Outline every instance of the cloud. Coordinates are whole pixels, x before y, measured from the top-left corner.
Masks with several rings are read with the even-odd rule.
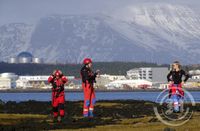
[[[18,22],[24,22],[29,24],[33,24],[37,21],[42,17],[53,14],[83,14],[100,13],[104,12],[118,9],[131,4],[136,5],[138,4],[151,2],[152,3],[162,2],[164,1],[158,0],[0,0],[0,19],[1,17],[0,25],[9,23]],[[188,3],[188,0],[178,0],[174,2],[174,0],[166,0],[166,1],[163,2],[186,4],[190,6],[195,6],[198,8],[200,3],[199,0],[190,0]]]

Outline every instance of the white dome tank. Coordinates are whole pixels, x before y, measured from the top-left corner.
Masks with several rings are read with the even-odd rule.
[[[41,58],[33,58],[32,61],[34,63],[39,64],[43,63],[43,59]]]
[[[15,57],[11,57],[8,61],[8,63],[18,63],[18,59]]]
[[[19,58],[19,63],[31,63],[32,62],[32,58],[21,57],[23,58]]]
[[[32,54],[28,52],[22,52],[17,56],[19,60],[19,63],[31,63],[32,62],[32,58],[33,58]]]

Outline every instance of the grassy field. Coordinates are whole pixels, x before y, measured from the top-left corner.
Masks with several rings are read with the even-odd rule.
[[[191,119],[185,124],[181,126],[177,127],[172,127],[165,125],[158,120],[154,114],[153,107],[155,103],[143,101],[100,101],[97,103],[95,112],[96,116],[93,120],[86,119],[82,117],[82,102],[65,102],[65,109],[67,113],[63,123],[53,123],[52,119],[50,102],[42,102],[30,101],[26,102],[17,103],[13,102],[1,103],[0,106],[0,131],[19,130],[30,130],[34,131],[43,130],[57,130],[59,131],[70,130],[93,131],[91,130],[100,131],[199,131],[200,127],[200,105],[197,105],[194,109],[194,113]]]

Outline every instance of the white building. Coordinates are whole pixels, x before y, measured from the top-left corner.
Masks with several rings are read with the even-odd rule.
[[[191,78],[194,80],[200,80],[200,75],[193,75]]]
[[[48,80],[49,76],[19,76],[19,78],[16,82],[17,89],[18,88],[41,88],[46,89],[51,88],[51,86],[48,82]],[[68,79],[71,80],[75,78],[74,76],[67,76]]]
[[[47,81],[49,76],[19,76],[19,78],[16,82],[17,89],[18,88],[40,88],[45,86],[46,87],[48,82]]]
[[[152,68],[140,68],[139,71],[139,79],[146,80],[152,80]]]
[[[200,75],[200,70],[191,70],[190,69],[189,74],[193,76],[194,75]]]
[[[125,76],[121,75],[110,75],[104,74],[99,76],[102,78],[105,78],[111,80],[109,81],[120,80],[125,80],[127,78]]]
[[[16,87],[19,88],[28,88],[33,87],[29,84],[28,80],[22,80],[18,79],[16,82]]]
[[[19,76],[19,79],[17,80],[21,80],[32,81],[47,81],[49,77],[50,76]]]
[[[3,73],[1,74],[0,75],[0,90],[2,89],[19,88],[25,88],[23,89],[30,88],[39,88],[44,89],[51,88],[51,86],[48,82],[48,80],[49,76],[19,76],[13,73]],[[67,77],[70,82],[71,83],[67,86],[64,87],[70,89],[74,88],[73,87],[72,84],[73,84],[72,80],[76,79],[75,78],[74,76],[67,76]]]
[[[167,82],[167,78],[166,77],[168,73],[169,72],[167,67],[146,67],[142,68],[138,68],[132,69],[128,71],[127,72],[127,77],[130,79],[135,79],[146,80],[151,81],[155,83],[162,83]]]
[[[10,79],[8,78],[4,78],[0,77],[0,90],[9,89],[10,89],[14,86]]]
[[[128,86],[132,88],[151,88],[152,86],[152,82],[145,80],[118,80],[111,82],[108,84],[104,86],[108,88],[106,89],[122,89],[125,87],[123,86]]]
[[[18,79],[18,75],[17,75],[13,73],[3,73],[1,74],[0,75],[0,89],[9,89],[17,87],[16,86],[16,80]]]
[[[200,80],[200,70],[190,70],[189,73],[191,75],[191,79],[194,80]]]
[[[140,77],[139,69],[140,70],[139,68],[134,68],[136,69],[132,69],[128,71],[127,72],[127,77],[130,79],[139,79]]]

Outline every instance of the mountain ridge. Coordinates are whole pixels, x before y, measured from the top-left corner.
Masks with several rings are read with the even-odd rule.
[[[27,51],[38,57],[44,58],[45,62],[55,62],[55,61],[63,63],[80,63],[84,57],[90,57],[96,61],[140,61],[162,63],[169,63],[175,60],[179,60],[184,63],[192,63],[199,62],[198,57],[200,54],[200,25],[200,16],[188,7],[166,4],[158,4],[154,6],[146,4],[139,6],[129,6],[107,14],[95,15],[51,15],[41,18],[35,26],[26,24],[22,24],[20,28],[16,28],[14,23],[8,24],[0,27],[0,39],[1,47],[0,60],[7,61],[8,58],[15,56],[22,51]],[[6,32],[6,30],[15,30],[12,32]]]

